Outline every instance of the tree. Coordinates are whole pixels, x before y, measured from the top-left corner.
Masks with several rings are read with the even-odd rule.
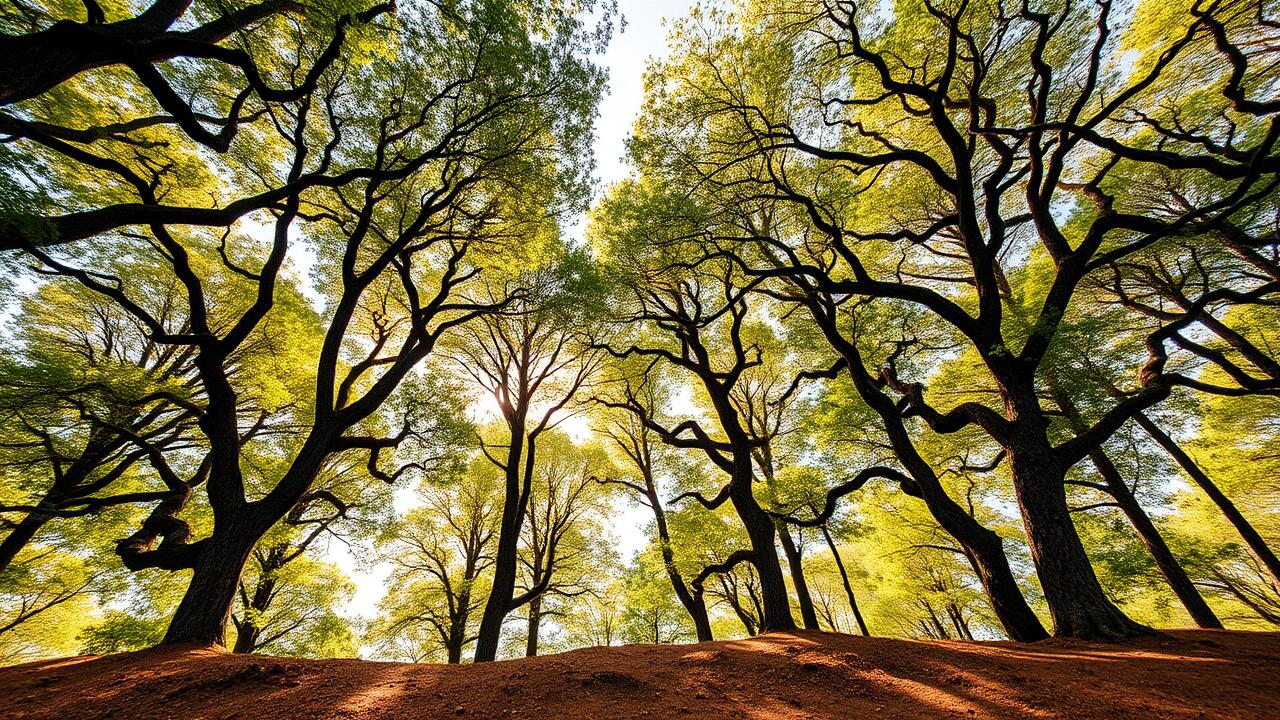
[[[688,611],[682,604],[673,601],[672,594],[659,579],[657,564],[667,564],[661,553],[661,546],[651,543],[639,553],[624,575],[622,594],[624,608],[622,612],[620,633],[623,640],[630,643],[673,643],[694,640],[701,642],[696,627],[691,627]],[[712,631],[708,626],[706,633],[709,638]]]
[[[369,633],[382,655],[418,662],[442,659],[450,663],[459,663],[466,648],[477,638],[476,616],[484,606],[488,591],[487,570],[492,566],[500,516],[502,480],[488,461],[478,458],[461,472],[424,482],[420,492],[423,505],[410,511],[400,523],[384,534],[382,544],[394,567],[390,578],[397,589],[386,596],[380,606],[381,616]]]
[[[599,365],[599,355],[583,347],[580,335],[591,317],[594,279],[581,252],[567,250],[554,241],[549,246],[550,258],[534,258],[536,265],[488,292],[495,298],[513,298],[500,313],[491,313],[461,333],[447,351],[458,367],[492,398],[502,419],[504,436],[499,444],[481,438],[482,452],[504,475],[504,502],[493,581],[476,645],[476,662],[496,659],[502,624],[508,614],[536,598],[542,591],[536,584],[517,596],[518,550],[535,474],[538,440],[566,417],[564,412]]]
[[[730,570],[741,561],[751,563],[759,573],[763,606],[762,629],[783,630],[794,628],[789,599],[776,552],[774,523],[754,497],[754,451],[762,442],[751,436],[731,396],[746,370],[761,364],[761,349],[744,338],[742,330],[749,311],[745,290],[731,265],[705,266],[686,272],[651,256],[634,242],[652,229],[645,227],[621,227],[612,249],[622,268],[630,264],[630,277],[624,276],[623,299],[616,313],[622,323],[633,326],[634,343],[628,345],[625,338],[597,345],[621,361],[637,357],[685,374],[707,396],[717,428],[710,433],[692,418],[670,427],[661,424],[639,400],[630,397],[620,402],[605,401],[605,406],[629,411],[671,447],[702,451],[730,479],[712,499],[695,492],[681,496],[695,499],[710,511],[729,501],[748,535],[751,548],[735,552],[721,564],[706,568],[691,583],[698,592],[707,575]]]
[[[621,402],[614,395],[604,394],[611,385],[623,385],[622,397],[628,398],[643,410],[642,414],[616,410],[603,412],[594,428],[597,433],[609,439],[633,467],[639,478],[611,477],[598,478],[600,482],[614,484],[632,492],[631,499],[649,508],[653,514],[653,531],[656,536],[650,538],[651,547],[655,542],[661,557],[663,569],[679,602],[692,621],[698,642],[707,642],[713,640],[707,609],[701,594],[695,594],[685,579],[675,561],[675,550],[658,484],[658,479],[664,447],[659,437],[641,418],[662,418],[661,408],[669,399],[670,390],[657,372],[649,372],[638,378],[629,377],[626,365],[614,369],[618,374],[608,376],[600,385],[603,396],[596,396],[597,403]],[[650,602],[654,642],[660,642],[662,621],[660,609]],[[645,621],[646,633],[651,623]]]
[[[303,648],[346,653],[355,646],[348,624],[334,612],[334,605],[350,596],[354,590],[337,569],[312,557],[318,550],[334,540],[350,544],[377,533],[386,522],[391,503],[389,488],[383,483],[373,483],[354,457],[348,456],[323,468],[313,487],[253,549],[249,571],[241,578],[237,604],[230,617],[237,633],[231,650],[243,653],[264,651],[297,653]]]
[[[391,2],[361,7],[273,0],[233,8],[181,0],[157,0],[134,16],[109,21],[101,6],[89,0],[86,23],[69,19],[81,6],[59,2],[27,4],[0,17],[0,104],[10,110],[0,116],[0,129],[20,144],[18,177],[31,177],[33,168],[47,168],[46,181],[33,183],[48,194],[33,196],[19,185],[14,198],[0,193],[0,246],[6,249],[57,244],[158,221],[227,227],[251,211],[268,208],[289,194],[289,190],[232,203],[196,204],[198,195],[167,192],[161,181],[192,184],[193,153],[204,147],[218,152],[252,152],[263,137],[255,124],[314,93],[325,75],[342,62],[349,30],[379,18],[393,9]],[[84,191],[104,189],[85,177],[86,170],[132,186],[121,193]],[[60,203],[49,202],[66,177],[73,197],[86,203],[61,203],[71,212],[51,214]],[[306,187],[331,183],[334,179],[311,176],[290,179]],[[154,178],[150,184],[122,171],[126,165]],[[120,88],[120,103],[98,91],[107,86]],[[236,138],[254,136],[233,148]],[[49,165],[43,161],[50,152],[56,157]]]
[[[356,657],[358,652],[350,622],[335,611],[338,605],[349,600],[356,588],[335,566],[301,555],[283,561],[278,544],[265,551],[255,550],[254,566],[241,581],[242,595],[238,609],[231,615],[237,636],[232,651],[244,653],[256,652],[274,655],[313,657]],[[254,587],[250,594],[246,587]]]
[[[0,544],[0,572],[52,519],[83,516],[120,504],[145,502],[163,498],[166,492],[113,493],[145,470],[148,449],[160,450],[189,444],[194,420],[186,384],[191,369],[184,354],[150,344],[126,314],[86,289],[47,284],[21,304],[17,331],[5,353],[0,378],[5,476],[12,476],[16,497],[0,508],[9,531]],[[160,296],[157,305],[171,308],[171,299]]]
[[[803,444],[795,439],[799,419],[793,377],[797,371],[788,365],[796,365],[794,354],[788,357],[786,340],[764,323],[757,323],[745,329],[760,350],[761,363],[747,370],[731,395],[752,436],[761,442],[753,452],[757,468],[765,483],[771,512],[779,511],[779,474],[788,469],[804,449]],[[806,629],[818,629],[818,620],[803,569],[803,530],[798,527],[794,538],[792,529],[781,519],[776,519],[777,533],[785,555],[798,602],[803,624]]]
[[[542,437],[539,457],[529,489],[522,547],[518,557],[520,568],[520,598],[528,596],[527,608],[526,657],[538,655],[540,627],[544,618],[565,613],[555,605],[597,592],[589,578],[592,572],[600,570],[600,540],[606,533],[598,517],[608,498],[596,478],[615,474],[616,470],[599,445],[576,446],[568,436],[555,431]]]

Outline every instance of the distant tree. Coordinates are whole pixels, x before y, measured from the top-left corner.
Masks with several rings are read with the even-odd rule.
[[[598,592],[589,576],[603,569],[598,557],[607,532],[599,516],[607,505],[608,494],[596,479],[614,474],[616,470],[600,446],[594,444],[579,446],[563,433],[553,432],[542,436],[540,453],[529,488],[529,496],[521,550],[518,557],[520,568],[520,597],[528,596],[525,656],[532,657],[538,654],[540,629],[544,618],[564,615],[562,606]]]
[[[504,618],[542,593],[537,584],[516,595],[520,538],[525,523],[538,460],[537,449],[541,436],[553,430],[566,416],[580,389],[590,380],[599,363],[599,355],[583,346],[582,338],[594,308],[590,296],[597,291],[586,256],[552,242],[549,248],[550,258],[533,259],[534,265],[490,290],[490,296],[505,306],[502,312],[489,314],[460,333],[446,350],[459,369],[495,401],[504,426],[501,440],[481,439],[483,453],[504,475],[504,502],[493,581],[476,646],[476,661],[495,660]]]
[[[367,640],[376,647],[380,656],[417,662],[442,659],[450,663],[460,663],[465,650],[478,636],[478,615],[487,600],[489,581],[485,572],[493,566],[500,517],[502,480],[489,461],[478,458],[460,472],[424,481],[419,493],[424,504],[410,511],[401,522],[387,531],[380,545],[393,567],[390,579],[395,588],[380,601],[380,615],[367,633]]]

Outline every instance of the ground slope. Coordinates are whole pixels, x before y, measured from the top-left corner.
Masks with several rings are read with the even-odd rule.
[[[419,665],[340,660],[305,660],[235,655],[203,648],[163,648],[112,656],[67,658],[0,669],[0,717],[8,720],[102,718],[196,718],[254,720],[333,718],[404,720],[422,718],[534,718],[538,720],[638,718],[850,719],[929,718],[1223,718],[1280,719],[1280,633],[1182,631],[1121,646],[1057,640],[1029,645],[1006,643],[918,642],[806,632],[695,645],[594,648],[545,657],[468,666]]]

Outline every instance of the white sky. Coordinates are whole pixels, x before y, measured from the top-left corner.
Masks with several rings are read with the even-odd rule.
[[[648,58],[663,55],[666,38],[665,19],[684,16],[694,4],[693,0],[618,0],[619,10],[626,19],[626,29],[620,34],[616,34],[602,62],[609,70],[609,94],[601,101],[593,148],[597,164],[597,198],[611,184],[624,178],[630,172],[624,157],[625,145],[643,98],[643,74]],[[357,589],[355,596],[345,609],[349,616],[372,617],[376,612],[376,605],[386,591],[384,584],[390,567],[386,564],[371,565],[354,557],[346,546],[331,542],[328,557],[350,576]],[[618,535],[621,557],[628,559],[644,544],[643,527],[649,516],[646,508],[624,502],[619,504],[613,528]],[[396,509],[401,510],[413,504],[413,488],[403,488],[397,494]],[[587,428],[571,421],[563,428],[575,436],[585,432]],[[581,233],[583,223],[579,222],[573,231]]]

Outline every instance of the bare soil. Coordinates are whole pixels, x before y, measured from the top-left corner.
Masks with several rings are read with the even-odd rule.
[[[551,656],[468,666],[422,665],[342,660],[307,660],[239,655],[212,648],[166,647],[118,655],[65,658],[0,669],[0,717],[8,720],[116,718],[136,720],[195,718],[251,720],[333,719],[505,718],[611,720],[615,718],[875,719],[914,718],[1070,718],[1074,720],[1194,718],[1280,719],[1280,633],[1179,631],[1122,645],[1055,640],[1040,643],[916,642],[805,631],[694,645],[644,645],[584,649]]]

